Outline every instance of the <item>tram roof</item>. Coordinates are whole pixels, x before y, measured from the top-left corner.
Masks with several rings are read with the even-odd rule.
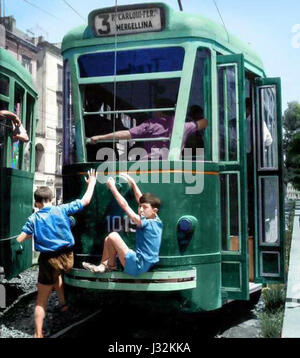
[[[155,40],[177,38],[181,37],[188,38],[200,38],[210,43],[213,43],[226,49],[233,53],[243,53],[247,61],[260,69],[263,69],[263,64],[260,58],[250,45],[242,41],[237,37],[227,32],[224,26],[202,16],[183,12],[176,11],[164,3],[155,2],[151,3],[135,5],[136,8],[146,6],[158,6],[164,8],[165,12],[165,28],[163,31],[138,33],[134,34],[118,36],[118,42],[144,41],[149,40]],[[64,36],[62,44],[62,53],[72,48],[87,46],[91,46],[99,44],[99,37],[96,37],[93,32],[91,19],[94,14],[98,12],[111,12],[115,11],[114,7],[104,8],[92,11],[89,15],[89,26],[83,25],[72,30]],[[100,38],[102,44],[109,44],[115,42],[114,36]],[[119,11],[125,8],[131,9],[133,6],[118,6]]]
[[[11,54],[6,50],[4,48],[0,48],[0,65],[8,70],[12,71],[14,73],[31,88],[35,92],[32,76],[28,70],[23,66],[22,66],[20,62],[15,59],[12,54]]]

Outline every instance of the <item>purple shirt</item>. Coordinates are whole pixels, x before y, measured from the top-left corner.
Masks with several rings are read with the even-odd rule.
[[[158,119],[151,119],[147,120],[138,126],[133,128],[129,129],[130,134],[132,139],[145,138],[150,138],[165,137],[170,138],[172,133],[174,121],[174,117],[161,117]],[[144,147],[149,157],[155,158],[158,154],[158,152],[164,148],[166,149],[165,156],[163,152],[163,159],[167,159],[168,151],[170,145],[170,141],[151,141],[144,143]],[[197,126],[196,122],[186,122],[184,128],[184,133],[183,137],[182,148],[183,148],[189,135],[194,134],[197,130]]]

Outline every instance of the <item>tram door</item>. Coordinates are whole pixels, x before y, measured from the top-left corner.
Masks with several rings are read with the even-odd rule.
[[[224,299],[249,299],[248,269],[247,196],[247,177],[245,140],[246,140],[245,91],[245,82],[244,59],[242,54],[225,56],[221,55],[217,57],[218,113],[219,135],[220,190],[221,213],[222,253],[222,291]]]
[[[255,251],[256,255],[255,276],[255,281],[264,283],[269,282],[283,282],[284,278],[284,256],[283,252],[284,230],[284,194],[283,181],[282,136],[281,109],[281,87],[279,78],[268,78],[264,79],[258,78],[255,81],[256,121],[256,175],[257,179],[256,184],[256,195],[257,201],[256,206],[257,210]]]

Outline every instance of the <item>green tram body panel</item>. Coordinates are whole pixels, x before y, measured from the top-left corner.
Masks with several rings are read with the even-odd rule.
[[[33,179],[33,174],[24,171],[20,171],[9,168],[0,168],[0,201],[1,205],[0,222],[0,228],[1,238],[7,238],[15,236],[19,234],[24,223],[27,217],[31,215],[32,211]],[[5,271],[5,277],[8,279],[14,277],[32,265],[32,239],[25,241],[22,245],[24,250],[21,250],[15,239],[12,239],[1,243],[0,255],[0,266],[3,266]]]
[[[92,19],[99,11],[115,12],[113,7],[90,12],[88,26],[83,26],[71,31],[63,38],[62,53],[70,69],[73,117],[72,123],[75,127],[76,155],[72,164],[67,163],[63,168],[64,198],[65,203],[82,196],[86,186],[83,176],[90,167],[98,168],[101,162],[87,161],[83,101],[83,86],[107,83],[172,78],[180,78],[180,86],[177,99],[175,119],[170,146],[170,183],[138,182],[142,192],[153,192],[162,199],[163,205],[159,214],[164,226],[163,236],[159,263],[144,277],[126,283],[122,282],[126,275],[115,277],[111,273],[101,279],[85,274],[81,268],[81,262],[89,260],[98,264],[101,255],[104,236],[114,228],[108,217],[114,216],[115,224],[127,226],[127,232],[119,232],[128,246],[134,249],[135,235],[121,210],[104,184],[97,183],[91,205],[76,215],[77,223],[73,230],[76,238],[76,250],[75,269],[66,276],[66,282],[73,286],[99,289],[103,297],[122,296],[122,290],[132,290],[135,298],[142,297],[159,297],[161,304],[164,300],[167,306],[177,303],[181,309],[193,312],[203,310],[211,310],[219,308],[228,299],[249,299],[248,264],[249,266],[247,224],[247,177],[246,144],[246,125],[240,125],[237,162],[221,161],[219,151],[219,132],[218,94],[219,69],[227,67],[236,69],[236,87],[237,121],[245,120],[246,75],[252,78],[266,78],[261,60],[248,44],[227,33],[224,27],[198,15],[175,11],[163,3],[147,3],[138,5],[120,6],[118,10],[155,6],[164,10],[164,29],[160,31],[101,37],[94,34]],[[209,60],[204,75],[203,95],[206,108],[205,115],[210,124],[206,129],[207,138],[211,141],[205,149],[204,176],[204,187],[202,192],[196,195],[186,195],[185,190],[190,184],[174,182],[174,169],[178,163],[180,151],[174,151],[182,146],[183,120],[187,115],[197,49],[206,49],[209,53]],[[97,77],[80,77],[78,58],[84,54],[163,47],[181,46],[185,51],[182,70],[177,72],[145,73]],[[240,214],[239,249],[223,249],[221,197],[221,179],[233,174],[238,176]],[[161,282],[151,287],[152,292],[143,291],[139,285],[152,284],[153,274],[162,271],[167,276],[170,271],[179,276],[187,270],[196,270],[195,281],[197,286],[191,287],[194,283],[176,284],[169,282]],[[195,218],[196,222],[193,236],[186,248],[181,251],[178,239],[177,222],[183,215]],[[260,278],[262,271],[257,267],[258,253],[254,252],[255,282],[267,283],[271,277]],[[134,198],[126,186],[122,185],[118,187],[125,196],[132,208],[137,208]],[[255,229],[254,233],[257,241],[258,201],[256,197],[254,213]],[[113,170],[109,170],[111,175],[117,175],[120,162],[116,162]],[[257,173],[254,165],[254,191],[257,196]],[[281,206],[280,223],[281,233],[284,226]],[[274,277],[274,282],[279,282],[283,277],[281,273]],[[278,253],[282,248],[283,235],[276,249]],[[256,109],[261,105],[255,99],[254,104]],[[282,139],[279,131],[278,141],[279,147]],[[280,126],[280,113],[278,109],[278,125]],[[141,176],[148,177],[149,173],[144,172]],[[161,161],[158,169],[163,170]],[[71,113],[65,106],[65,113]],[[228,241],[228,247],[234,243]],[[65,117],[65,124],[70,120]],[[193,171],[196,165],[193,161]],[[228,190],[227,197],[231,198]],[[278,174],[282,174],[281,167]]]
[[[166,280],[170,270],[176,273],[192,269],[196,269],[196,285],[193,289],[190,282],[177,283],[177,294],[180,301],[185,302],[185,308],[194,311],[215,309],[221,307],[221,259],[219,238],[220,232],[219,218],[213,215],[207,215],[207,212],[218,212],[219,181],[217,166],[211,163],[206,165],[204,172],[196,175],[203,176],[205,190],[189,199],[185,192],[186,187],[192,184],[174,183],[174,170],[176,163],[170,162],[170,170],[165,170],[160,167],[162,171],[170,173],[170,183],[151,184],[142,182],[149,181],[150,174],[146,173],[141,174],[139,186],[143,192],[153,192],[161,198],[163,205],[159,214],[164,226],[159,263],[154,266],[153,271],[160,272]],[[82,261],[99,262],[102,252],[104,239],[109,231],[108,222],[108,217],[116,217],[120,222],[124,220],[125,213],[121,210],[105,184],[97,183],[95,189],[94,195],[89,206],[76,215],[76,225],[73,230],[75,237],[75,268],[80,269]],[[64,198],[66,202],[82,196],[86,188],[84,176],[91,167],[98,168],[99,163],[84,163],[64,167],[63,178]],[[198,220],[192,237],[187,247],[181,251],[178,243],[177,222],[183,216],[193,216]],[[119,188],[132,208],[137,210],[137,204],[127,184]],[[72,278],[76,272],[72,272],[66,278],[66,282],[76,286],[94,288],[98,285],[94,282],[82,284],[80,279],[76,282]],[[119,232],[126,243],[130,248],[135,249],[135,232]],[[172,285],[176,287],[176,283],[161,283],[157,290],[173,291]],[[123,285],[119,284],[119,288],[112,285],[106,287],[104,283],[97,288],[102,289],[122,289]],[[141,290],[140,276],[138,276],[139,283],[131,284],[132,290]],[[84,278],[77,269],[76,277]],[[118,173],[118,162],[115,173]],[[210,233],[209,240],[206,232]],[[103,174],[99,173],[98,179]],[[163,174],[159,173],[160,179]],[[202,207],[206,208],[204,213]],[[129,276],[124,274],[125,278]]]
[[[32,240],[27,240],[21,246],[16,242],[15,238],[20,232],[27,218],[32,214],[33,202],[33,188],[35,161],[35,149],[36,107],[37,93],[34,88],[31,74],[5,49],[0,48],[0,75],[5,78],[8,84],[8,89],[7,94],[0,94],[1,103],[5,105],[5,108],[13,112],[15,111],[16,90],[17,88],[22,92],[21,106],[22,110],[19,116],[23,125],[27,130],[30,140],[30,150],[25,169],[24,148],[23,142],[19,146],[18,153],[17,167],[13,167],[12,148],[12,142],[8,130],[5,131],[5,139],[3,153],[2,163],[0,163],[0,266],[4,268],[5,279],[11,279],[32,265]]]

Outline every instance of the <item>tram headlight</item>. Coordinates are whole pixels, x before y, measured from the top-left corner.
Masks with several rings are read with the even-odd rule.
[[[198,223],[198,220],[193,216],[187,216],[187,215],[180,218],[177,223],[177,239],[179,247],[180,252],[182,253],[185,251],[189,244],[193,236],[195,230]]]

